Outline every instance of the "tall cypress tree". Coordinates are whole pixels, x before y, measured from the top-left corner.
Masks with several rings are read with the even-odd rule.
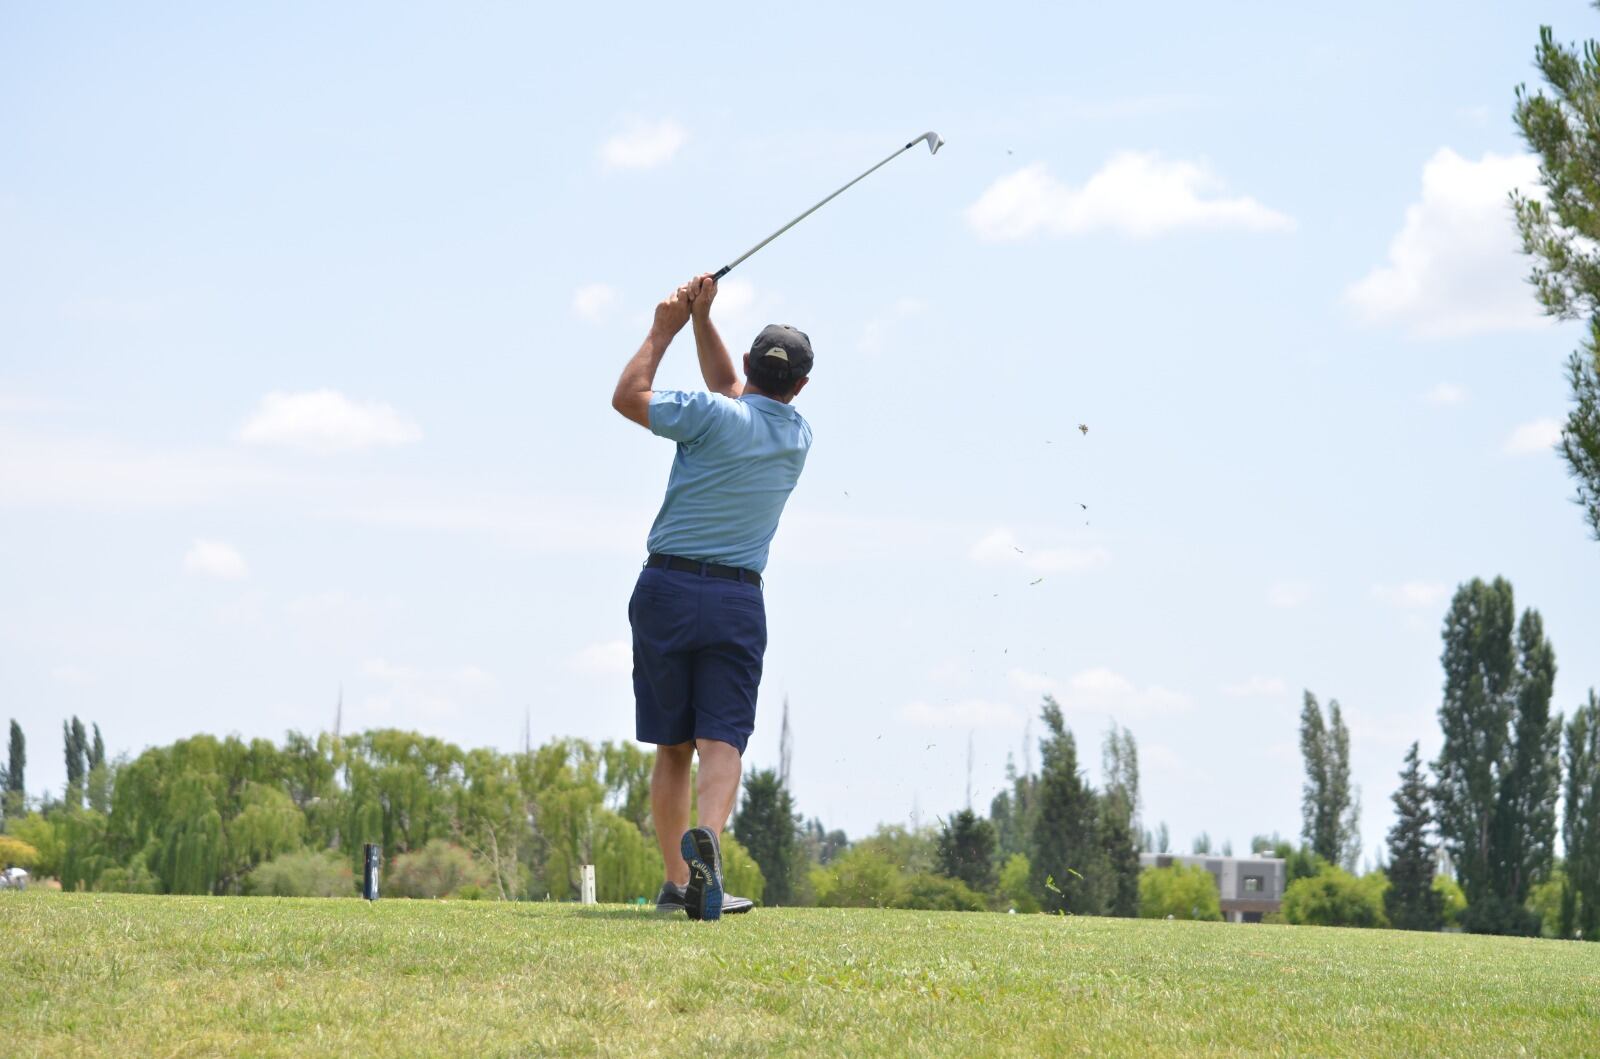
[[[1549,872],[1559,771],[1555,759],[1559,719],[1549,718],[1549,699],[1555,672],[1554,656],[1536,612],[1527,611],[1517,623],[1512,585],[1499,577],[1490,585],[1477,578],[1458,589],[1446,618],[1443,634],[1444,693],[1439,712],[1444,741],[1433,769],[1438,778],[1435,795],[1440,833],[1469,903],[1462,924],[1477,933],[1538,933],[1539,919],[1524,908],[1529,890]]]
[[[1433,819],[1426,780],[1422,772],[1418,744],[1414,742],[1406,755],[1404,768],[1400,774],[1401,784],[1393,796],[1398,819],[1388,835],[1389,864],[1387,873],[1390,885],[1384,896],[1386,910],[1392,925],[1397,929],[1438,930],[1443,924],[1442,895],[1432,888],[1435,858],[1428,834]]]
[[[93,741],[88,753],[87,765],[90,771],[103,766],[105,762],[105,749],[101,733],[97,723],[93,727]]]
[[[1600,697],[1591,689],[1586,703],[1576,710],[1566,727],[1563,840],[1565,849],[1566,883],[1563,894],[1561,918],[1562,937],[1579,936],[1586,940],[1600,940]]]
[[[63,740],[67,783],[66,794],[66,802],[73,807],[81,806],[86,766],[86,752],[82,741],[83,729],[80,721],[74,716],[70,722],[63,720]]]
[[[1079,772],[1075,741],[1054,698],[1046,695],[1041,713],[1048,734],[1040,741],[1041,765],[1037,788],[1037,804],[1030,832],[1030,871],[1035,893],[1045,911],[1079,914],[1102,914],[1107,904],[1107,869],[1097,833],[1098,799]]]
[[[3,804],[5,816],[9,818],[23,815],[25,811],[25,773],[26,759],[25,738],[19,724],[12,718],[9,727],[8,758]]]
[[[763,903],[771,905],[785,905],[793,902],[794,882],[798,867],[798,817],[794,810],[792,797],[775,770],[758,770],[746,775],[744,799],[733,825],[734,835],[760,867],[765,880]]]

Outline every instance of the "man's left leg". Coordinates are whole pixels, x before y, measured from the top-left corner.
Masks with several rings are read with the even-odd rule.
[[[695,745],[699,755],[699,768],[697,780],[699,826],[709,829],[720,838],[737,800],[742,768],[741,752],[729,743],[713,739],[697,739]]]
[[[689,869],[681,854],[681,836],[689,826],[691,775],[695,746],[692,741],[679,744],[658,746],[651,782],[652,821],[664,863],[666,879],[681,890],[689,882]]]

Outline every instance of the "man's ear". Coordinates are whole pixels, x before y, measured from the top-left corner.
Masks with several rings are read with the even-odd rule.
[[[790,398],[797,397],[809,382],[809,376],[805,376],[797,381],[793,392]]]

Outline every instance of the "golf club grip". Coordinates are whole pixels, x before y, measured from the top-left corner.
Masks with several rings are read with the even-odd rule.
[[[732,266],[725,266],[713,274],[713,281],[719,281],[731,270]]]

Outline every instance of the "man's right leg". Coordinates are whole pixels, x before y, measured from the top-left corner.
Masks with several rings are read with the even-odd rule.
[[[693,741],[674,745],[658,746],[651,784],[652,821],[663,858],[667,880],[682,888],[689,883],[689,868],[681,854],[681,836],[689,828],[691,793],[691,770],[695,748]]]

